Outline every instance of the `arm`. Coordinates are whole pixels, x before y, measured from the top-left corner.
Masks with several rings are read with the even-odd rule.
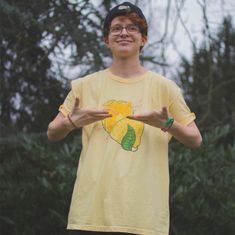
[[[192,148],[199,148],[202,142],[202,137],[195,123],[196,122],[192,122],[186,126],[185,126],[174,121],[173,125],[172,125],[168,131],[172,136],[173,136],[180,142],[186,146]]]
[[[196,148],[200,146],[202,141],[202,138],[200,133],[195,123],[196,122],[193,122],[186,126],[174,121],[173,125],[168,129],[168,132],[178,140],[178,141],[191,148]],[[147,124],[158,128],[162,128],[168,118],[168,113],[166,107],[163,107],[161,111],[154,111],[142,114],[129,116],[128,118],[143,122]]]
[[[49,123],[47,131],[48,140],[51,141],[58,141],[66,137],[71,131],[75,129],[69,121],[67,117],[66,117],[60,112],[55,118],[52,122]]]
[[[108,113],[109,112],[104,110],[84,109],[80,109],[79,106],[79,99],[80,98],[76,97],[73,109],[69,117],[65,117],[62,113],[59,113],[55,118],[48,126],[47,134],[48,138],[48,140],[53,141],[58,141],[66,137],[70,132],[76,128],[79,128],[97,121],[99,121],[112,116]]]

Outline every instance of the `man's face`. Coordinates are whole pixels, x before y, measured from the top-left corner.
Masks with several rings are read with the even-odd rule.
[[[139,31],[139,27],[132,22],[131,20],[124,16],[118,16],[113,19],[110,26],[110,30],[109,34],[105,40],[105,42],[107,46],[112,52],[114,57],[122,57],[139,56],[140,47],[145,45],[147,38],[142,36],[141,32]]]

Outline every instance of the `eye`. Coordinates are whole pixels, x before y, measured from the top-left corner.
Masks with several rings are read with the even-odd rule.
[[[122,30],[122,26],[118,25],[113,27],[112,27],[110,31],[114,33],[116,32],[120,32]]]
[[[138,32],[139,31],[139,27],[136,25],[128,25],[128,28],[129,32]]]

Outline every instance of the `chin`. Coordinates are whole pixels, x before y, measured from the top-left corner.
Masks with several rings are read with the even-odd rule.
[[[122,58],[123,59],[128,58],[132,56],[130,53],[126,53],[122,52],[124,53],[119,53],[114,56],[117,58]]]
[[[123,49],[118,51],[113,52],[113,55],[116,57],[125,58],[130,57],[135,55],[138,56],[139,54],[135,52],[131,52],[131,51],[127,49]]]

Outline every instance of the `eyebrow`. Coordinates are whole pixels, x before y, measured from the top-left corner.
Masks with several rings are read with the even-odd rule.
[[[123,27],[124,26],[128,26],[133,25],[138,26],[136,24],[132,23],[126,25],[118,24],[113,25],[111,26],[110,24],[111,29],[113,27],[119,26]]]

